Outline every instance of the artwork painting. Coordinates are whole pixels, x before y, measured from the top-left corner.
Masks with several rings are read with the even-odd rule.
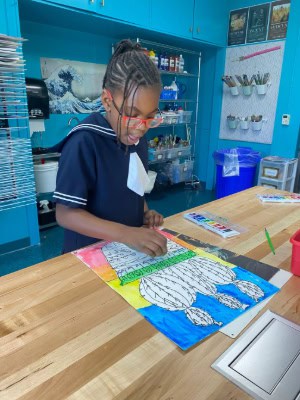
[[[89,113],[101,110],[100,96],[102,89],[102,83],[106,68],[106,64],[99,64],[59,59],[41,58],[41,73],[47,87],[50,101],[50,112],[56,114],[81,113]]]
[[[266,40],[269,17],[270,4],[269,3],[263,4],[256,6],[250,7],[248,20],[247,37],[246,42],[249,43],[264,41]]]
[[[271,14],[269,28],[268,36],[268,40],[272,40],[277,39],[286,38],[288,23],[290,11],[290,1],[284,0],[280,0],[271,3]]]
[[[247,26],[248,14],[248,8],[242,8],[244,9],[235,10],[230,12],[229,22],[228,35],[228,46],[242,44],[246,43],[245,42]]]
[[[204,250],[191,242],[187,242],[167,231],[161,231],[168,239],[168,254],[162,257],[152,258],[120,243],[110,242],[101,242],[73,253],[95,272],[106,283],[136,309],[153,325],[184,350],[189,348],[232,321],[250,308],[277,292],[279,289],[262,278],[249,271],[222,259]]]

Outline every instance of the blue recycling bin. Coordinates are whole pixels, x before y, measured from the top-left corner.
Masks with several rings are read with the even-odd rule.
[[[216,199],[221,198],[229,195],[252,187],[254,184],[256,173],[256,167],[261,158],[260,153],[255,151],[249,147],[236,147],[238,148],[226,149],[222,149],[215,151],[213,155],[216,165]]]

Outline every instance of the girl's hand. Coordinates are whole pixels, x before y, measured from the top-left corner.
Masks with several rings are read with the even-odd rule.
[[[149,256],[153,257],[165,255],[167,252],[167,241],[166,237],[161,234],[154,229],[150,229],[143,227],[138,228],[134,228],[126,227],[126,231],[124,234],[122,242],[132,248],[149,255]]]
[[[157,227],[162,225],[163,223],[163,216],[154,210],[146,210],[144,213],[144,218],[143,223],[146,227],[151,228]]]

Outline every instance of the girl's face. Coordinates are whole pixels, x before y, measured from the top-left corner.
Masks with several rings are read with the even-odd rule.
[[[123,97],[123,93],[117,92],[113,95],[107,90],[105,88],[102,93],[102,102],[106,110],[106,118],[115,132],[116,132],[121,143],[125,145],[132,145],[138,143],[139,139],[148,131],[149,121],[140,121],[134,118],[145,120],[155,118],[158,111],[158,106],[161,88],[157,86],[153,87],[139,87],[134,94],[134,90],[125,101],[122,109]]]

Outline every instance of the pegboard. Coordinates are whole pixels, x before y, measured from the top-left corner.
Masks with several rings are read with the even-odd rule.
[[[230,75],[237,81],[235,76],[245,74],[249,77],[259,72],[261,74],[270,73],[269,86],[266,87],[266,93],[262,95],[258,93],[255,84],[252,88],[252,94],[247,96],[243,94],[241,85],[238,88],[239,95],[232,95],[229,87],[224,82],[223,91],[222,108],[220,126],[220,133],[219,138],[223,139],[263,143],[268,144],[272,143],[274,124],[281,73],[285,41],[277,41],[273,42],[253,45],[240,46],[228,48],[226,52],[226,59],[224,75]],[[251,117],[251,115],[262,115],[263,119],[261,130],[254,130],[255,128],[250,121],[248,129],[242,129],[240,120],[235,129],[229,128],[227,120],[227,115],[232,115],[240,118]]]

